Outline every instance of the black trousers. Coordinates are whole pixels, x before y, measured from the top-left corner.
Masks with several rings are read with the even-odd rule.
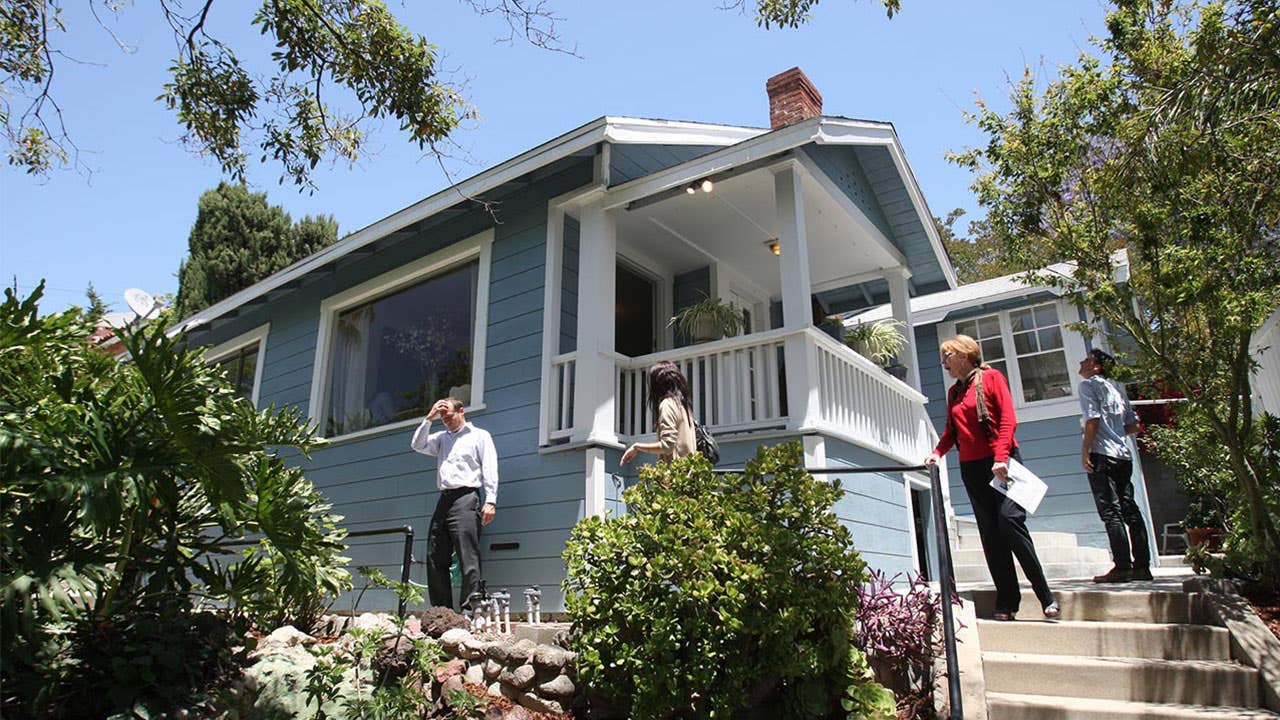
[[[1088,476],[1096,507],[1106,529],[1114,562],[1118,569],[1148,568],[1150,564],[1150,552],[1146,526],[1141,513],[1134,499],[1134,488],[1132,482],[1132,461],[1091,452],[1089,456],[1095,470]]]
[[[1055,601],[1035,551],[1034,544],[1026,524],[1026,514],[1024,509],[990,486],[994,457],[960,463],[960,472],[973,508],[988,569],[996,586],[997,594],[995,609],[1001,612],[1016,613],[1020,607],[1021,593],[1013,560],[1016,556],[1042,607]],[[1011,456],[1021,460],[1016,449]]]
[[[461,488],[441,492],[431,520],[428,537],[428,567],[427,571],[429,602],[431,606],[454,608],[450,569],[455,549],[458,555],[462,578],[460,602],[465,606],[469,597],[477,590],[481,577],[479,542],[481,523],[480,492],[478,488]]]

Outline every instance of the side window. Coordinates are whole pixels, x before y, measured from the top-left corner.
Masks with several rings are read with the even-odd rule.
[[[968,335],[976,340],[980,345],[983,361],[1002,372],[1005,376],[1009,376],[999,315],[991,315],[957,322],[955,328],[956,333]]]
[[[269,330],[269,324],[265,324],[205,351],[205,360],[211,366],[217,367],[225,371],[227,378],[241,396],[256,404],[258,400],[259,385],[261,377],[261,366],[266,340]]]
[[[1057,310],[1053,304],[1045,304],[1030,308],[1012,311],[1009,315],[1014,347],[1020,372],[1024,401],[1031,402],[1066,397],[1072,394],[1071,380],[1064,348],[1063,337]]]

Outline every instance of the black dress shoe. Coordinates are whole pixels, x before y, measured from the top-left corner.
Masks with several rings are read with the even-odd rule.
[[[1153,576],[1149,567],[1136,567],[1132,570],[1131,577],[1133,581],[1149,581],[1153,580]]]
[[[1133,574],[1132,570],[1128,569],[1113,568],[1105,574],[1093,577],[1093,583],[1125,583],[1130,582],[1133,578]]]

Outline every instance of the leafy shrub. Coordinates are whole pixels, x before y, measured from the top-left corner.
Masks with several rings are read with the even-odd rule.
[[[915,717],[918,711],[912,705],[922,704],[930,708],[934,684],[933,663],[944,651],[940,621],[942,610],[940,597],[933,592],[924,577],[915,573],[906,576],[906,586],[900,590],[895,586],[903,576],[900,572],[891,577],[873,568],[868,582],[858,588],[858,618],[854,643],[868,655],[879,680],[892,689],[897,697],[900,717]]]
[[[641,469],[642,482],[624,493],[630,514],[615,518],[587,517],[574,528],[564,556],[567,564],[566,608],[576,627],[577,670],[588,687],[609,697],[628,718],[734,717],[750,706],[766,717],[816,718],[830,716],[841,708],[857,718],[892,712],[892,698],[871,680],[862,655],[851,643],[856,610],[856,589],[866,578],[865,566],[831,509],[842,494],[838,483],[817,482],[804,471],[801,445],[792,443],[760,450],[741,475],[716,475],[700,455]]]
[[[235,392],[219,369],[206,366],[200,351],[185,349],[181,337],[169,338],[161,321],[122,336],[131,360],[121,363],[86,343],[91,328],[77,311],[39,316],[40,289],[22,302],[9,290],[0,309],[0,630],[0,663],[8,701],[23,704],[23,711],[90,716],[166,698],[205,678],[185,646],[167,647],[154,628],[169,628],[184,638],[198,603],[215,600],[226,606],[229,618],[273,627],[283,621],[315,614],[324,599],[348,586],[336,516],[297,468],[288,468],[265,447],[306,451],[314,442],[296,410],[258,412]],[[113,661],[88,669],[92,659],[107,649],[138,648],[143,654],[134,668]],[[209,633],[200,639],[210,644],[227,633]],[[217,647],[208,647],[209,657],[222,657]]]

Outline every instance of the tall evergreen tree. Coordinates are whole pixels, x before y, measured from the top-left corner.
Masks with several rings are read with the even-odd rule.
[[[85,312],[88,319],[92,322],[97,322],[101,320],[110,309],[107,304],[96,290],[92,282],[90,282],[85,290],[86,302]]]
[[[179,267],[179,287],[176,303],[178,315],[184,317],[199,311],[255,283],[336,241],[339,226],[331,216],[305,217],[295,225],[282,207],[269,204],[265,193],[251,192],[245,185],[222,182],[215,188],[204,193],[199,200],[197,217],[189,236],[189,256]]]

